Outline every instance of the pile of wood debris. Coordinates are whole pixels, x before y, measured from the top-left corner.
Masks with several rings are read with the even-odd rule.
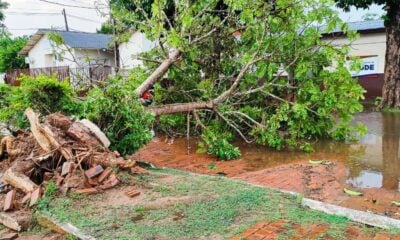
[[[125,160],[116,152],[108,149],[110,142],[102,131],[94,124],[88,120],[73,121],[68,117],[60,113],[49,114],[41,124],[38,116],[32,109],[27,109],[25,113],[30,123],[30,132],[19,132],[16,137],[12,136],[7,136],[1,139],[0,154],[2,177],[0,184],[0,198],[4,203],[4,212],[0,212],[0,222],[10,228],[18,231],[22,230],[30,218],[29,209],[37,203],[43,193],[43,184],[51,180],[55,182],[59,190],[63,192],[72,191],[88,194],[99,192],[114,187],[120,182],[117,175],[112,172],[115,168],[127,170],[138,173],[146,171],[137,166],[135,162]]]

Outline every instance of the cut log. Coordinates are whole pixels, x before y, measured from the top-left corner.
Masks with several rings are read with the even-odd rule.
[[[72,161],[73,159],[73,154],[67,149],[61,146],[61,144],[55,139],[55,135],[52,131],[47,125],[43,125],[43,129],[42,127],[45,136],[46,136],[50,143],[55,149],[59,149],[59,150],[63,156],[67,161]]]
[[[32,109],[29,108],[25,110],[25,113],[29,121],[32,134],[40,146],[44,151],[49,152],[53,149],[51,143],[44,133],[44,131],[42,127],[39,122],[38,116],[36,114]]]
[[[80,122],[74,122],[71,126],[66,133],[69,136],[73,139],[82,143],[86,145],[93,146],[95,146],[102,145],[98,139],[92,134],[91,133],[90,129]]]
[[[29,179],[23,172],[19,171],[14,167],[11,167],[7,170],[6,170],[3,176],[3,181],[16,188],[21,190],[25,193],[28,193],[34,191],[38,186]]]
[[[10,155],[16,155],[20,152],[19,149],[13,149],[13,145],[15,138],[12,136],[6,136],[1,139],[0,146],[0,158],[2,157],[5,152],[6,152]]]
[[[93,135],[102,143],[104,147],[109,148],[110,144],[111,144],[110,141],[105,134],[101,131],[99,127],[89,120],[88,119],[84,119],[80,121],[78,121],[88,128]]]
[[[55,113],[48,115],[46,118],[46,122],[52,126],[60,129],[64,131],[64,132],[68,130],[72,124],[72,122],[70,118],[66,116],[61,113]]]
[[[5,226],[13,230],[18,231],[22,231],[28,229],[32,216],[30,212],[24,211],[20,211],[11,213],[0,212],[0,223]]]

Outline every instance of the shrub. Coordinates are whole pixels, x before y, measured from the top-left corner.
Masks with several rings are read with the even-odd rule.
[[[199,142],[199,152],[206,152],[213,155],[217,156],[220,160],[230,160],[235,159],[241,156],[241,153],[238,147],[236,147],[229,142],[233,139],[233,135],[229,132],[223,130],[222,126],[220,126],[220,122],[214,121],[211,125],[204,129],[201,136],[203,141]]]
[[[151,140],[152,136],[151,128],[154,118],[150,113],[146,112],[144,108],[135,96],[134,89],[130,81],[123,81],[121,78],[117,77],[110,80],[110,84],[105,89],[95,88],[89,91],[87,98],[83,105],[82,117],[88,118],[95,123],[104,131],[111,141],[111,148],[118,151],[122,154],[132,154],[142,146]]]
[[[68,115],[73,115],[79,113],[79,104],[75,97],[72,89],[68,83],[58,81],[55,76],[48,76],[42,75],[37,77],[23,76],[19,79],[22,84],[18,87],[8,87],[2,86],[0,90],[0,103],[1,107],[0,112],[0,120],[16,126],[20,128],[24,128],[28,127],[28,123],[23,111],[27,108],[31,108],[43,115],[48,115],[48,114],[60,111]]]

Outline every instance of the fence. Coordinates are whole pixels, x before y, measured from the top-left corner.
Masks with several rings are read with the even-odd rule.
[[[22,75],[27,75],[32,77],[36,77],[40,75],[55,76],[60,81],[68,81],[75,90],[84,89],[91,85],[106,81],[110,75],[114,75],[115,72],[113,67],[107,66],[97,65],[99,66],[92,66],[84,68],[71,68],[67,66],[61,67],[38,68],[24,69],[15,69],[7,71],[4,78],[4,82],[13,86],[20,86],[18,79]]]

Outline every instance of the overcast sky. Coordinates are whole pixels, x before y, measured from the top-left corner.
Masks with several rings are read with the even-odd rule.
[[[12,34],[16,36],[25,35],[29,35],[33,33],[39,28],[56,28],[65,29],[64,19],[61,13],[62,9],[66,9],[69,28],[72,30],[94,32],[101,26],[101,22],[105,22],[106,16],[101,16],[98,10],[94,9],[95,2],[102,4],[103,8],[99,9],[103,12],[107,12],[104,4],[107,0],[4,0],[10,4],[8,9],[5,12],[6,18],[4,23]],[[367,13],[376,13],[382,16],[383,12],[381,6],[373,6],[368,10],[358,10],[352,9],[351,13],[345,13],[341,12],[342,19],[346,21],[357,21],[361,20],[363,15]],[[58,3],[65,5],[70,5],[78,7],[63,6],[49,3],[49,2]]]

